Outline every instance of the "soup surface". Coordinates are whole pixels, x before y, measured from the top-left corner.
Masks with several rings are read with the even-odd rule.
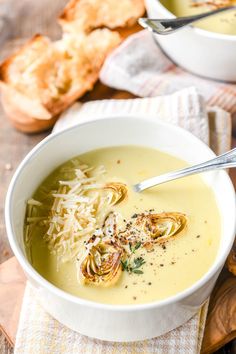
[[[189,16],[217,9],[217,8],[227,6],[236,5],[236,0],[214,0],[210,1],[206,0],[161,0],[160,2],[171,12],[178,17],[185,16]],[[214,32],[231,35],[236,35],[236,10],[228,10],[230,11],[219,14],[213,16],[195,23],[194,25],[202,29],[209,31]]]
[[[84,154],[65,163],[44,180],[28,203],[25,225],[25,243],[28,257],[34,268],[47,280],[65,291],[83,298],[103,303],[118,304],[130,304],[145,303],[167,298],[189,287],[204,275],[215,260],[220,240],[220,216],[212,190],[204,182],[202,178],[198,175],[170,182],[140,193],[133,192],[132,185],[146,178],[177,169],[185,167],[187,163],[175,157],[153,149],[131,146],[100,149]]]

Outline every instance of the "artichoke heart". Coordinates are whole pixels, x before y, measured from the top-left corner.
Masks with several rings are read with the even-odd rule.
[[[169,213],[151,214],[143,216],[142,225],[144,233],[156,242],[165,241],[171,237],[181,232],[185,227],[187,222],[187,218],[184,214],[175,212],[171,212]]]
[[[122,271],[121,264],[121,259],[123,255],[123,249],[116,242],[109,240],[105,241],[101,239],[99,242],[91,247],[87,256],[83,260],[80,266],[79,273],[79,279],[82,284],[93,284],[99,286],[107,287],[112,285],[116,283],[120,276]],[[92,242],[94,241],[92,238]]]
[[[175,212],[169,212],[171,213],[149,214],[145,214],[143,213],[138,215],[134,224],[125,230],[118,233],[118,237],[122,245],[126,245],[129,244],[133,245],[139,242],[147,249],[153,249],[153,244],[158,243],[165,242],[170,238],[180,233],[185,228],[187,223],[187,219],[186,215],[181,213]]]
[[[104,187],[104,189],[110,192],[111,192],[111,198],[110,203],[111,205],[115,205],[121,202],[127,197],[127,193],[128,193],[127,187],[125,184],[118,182],[113,182],[106,184]]]

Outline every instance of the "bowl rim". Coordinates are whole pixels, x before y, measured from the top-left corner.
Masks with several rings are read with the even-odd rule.
[[[190,25],[185,28],[192,28],[190,29],[200,35],[202,35],[206,37],[224,40],[231,41],[236,41],[236,35],[231,35],[220,33],[210,31],[199,28],[192,25]],[[165,15],[166,15],[171,18],[175,18],[178,16],[176,16],[163,5],[160,1],[161,0],[153,0],[151,1],[155,1],[157,5],[158,6],[164,11]]]
[[[183,135],[190,137],[193,140],[204,145],[206,152],[210,153],[212,157],[216,156],[210,147],[190,132],[178,126],[157,119],[153,117],[122,115],[116,115],[105,118],[101,116],[87,122],[82,122],[58,132],[50,134],[35,146],[23,159],[16,170],[9,185],[5,202],[5,220],[8,240],[13,252],[26,274],[44,289],[65,300],[75,304],[89,307],[117,312],[121,311],[125,312],[145,310],[156,308],[178,302],[192,294],[198,290],[208,282],[221,268],[233,244],[236,228],[236,204],[235,191],[231,180],[227,173],[223,170],[217,172],[222,174],[227,182],[228,188],[230,188],[234,197],[234,213],[235,217],[232,223],[228,246],[226,247],[225,251],[220,253],[206,273],[196,282],[189,287],[180,292],[165,299],[146,303],[119,305],[102,303],[89,300],[71,294],[59,288],[48,281],[37,272],[26,258],[16,240],[13,229],[13,221],[11,216],[12,202],[12,196],[19,177],[24,169],[31,159],[37,158],[37,154],[50,142],[57,139],[57,137],[64,135],[75,129],[80,129],[81,126],[87,126],[95,124],[99,124],[99,122],[119,120],[132,120],[132,124],[139,121],[143,121],[157,124]]]

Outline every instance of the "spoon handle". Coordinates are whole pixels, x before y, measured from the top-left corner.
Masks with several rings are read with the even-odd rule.
[[[197,15],[167,19],[157,19],[141,18],[139,19],[139,23],[142,27],[147,28],[153,32],[158,33],[156,34],[166,35],[174,32],[194,22],[213,15],[226,11],[234,9],[236,9],[236,6],[230,6],[226,7],[220,8],[219,9],[204,13],[202,13]]]
[[[163,183],[180,178],[212,170],[222,169],[236,167],[236,147],[226,153],[205,162],[189,167],[183,169],[168,173],[155,177],[145,180],[133,186],[136,192],[140,192],[144,190]]]

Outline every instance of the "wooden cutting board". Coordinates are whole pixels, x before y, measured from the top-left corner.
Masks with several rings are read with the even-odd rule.
[[[236,277],[234,276],[225,268],[221,274],[211,298],[203,343],[202,353],[207,354],[212,353],[234,338],[236,337]],[[0,266],[0,320],[1,326],[0,328],[4,333],[7,339],[12,346],[14,345],[18,324],[21,305],[26,282],[26,278],[20,266],[15,257],[11,258]]]

